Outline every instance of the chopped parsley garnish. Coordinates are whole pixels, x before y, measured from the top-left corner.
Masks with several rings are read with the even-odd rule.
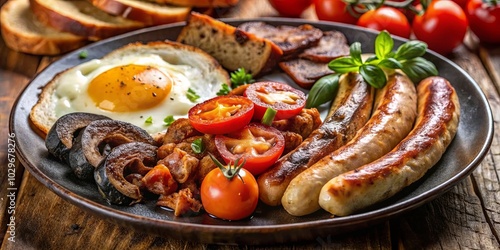
[[[232,88],[236,88],[237,87],[245,84],[249,84],[255,82],[252,75],[247,73],[246,72],[244,68],[240,68],[235,71],[231,73],[230,72],[231,84]]]
[[[229,94],[231,90],[229,86],[225,83],[224,82],[221,86],[221,89],[215,94],[218,96],[228,95]]]
[[[197,95],[195,91],[190,88],[189,88],[186,95],[187,95],[187,98],[192,102],[196,102],[200,97],[201,96]]]
[[[202,138],[197,138],[192,142],[191,147],[194,153],[200,154],[201,153],[205,150],[205,146],[203,142]]]
[[[175,120],[173,116],[174,115],[170,115],[166,117],[165,117],[163,121],[164,121],[164,125],[166,126],[170,126]]]
[[[83,50],[81,51],[80,51],[79,55],[78,55],[80,59],[84,59],[88,57],[88,52],[87,50]]]
[[[146,124],[152,124],[153,123],[153,119],[152,116],[149,116],[145,121]]]

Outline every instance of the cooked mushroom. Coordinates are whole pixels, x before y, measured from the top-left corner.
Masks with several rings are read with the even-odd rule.
[[[87,126],[91,122],[96,120],[109,119],[111,118],[102,115],[80,112],[74,112],[61,116],[54,124],[49,131],[45,139],[45,144],[48,152],[61,160],[67,163],[68,159],[69,150],[72,148],[74,139],[78,134],[80,130]]]
[[[157,147],[148,143],[140,142],[131,142],[113,148],[104,160],[99,164],[94,173],[94,178],[97,184],[100,193],[107,201],[113,204],[117,204],[130,205],[141,201],[143,196],[139,187],[127,181],[126,176],[132,174],[138,174],[143,176],[156,165],[156,157]]]
[[[69,153],[68,162],[76,176],[81,179],[92,179],[94,170],[111,149],[122,144],[136,141],[137,142],[144,142],[150,144],[154,144],[153,138],[143,129],[132,124],[126,122],[115,120],[98,120],[90,123],[76,138],[73,146]]]

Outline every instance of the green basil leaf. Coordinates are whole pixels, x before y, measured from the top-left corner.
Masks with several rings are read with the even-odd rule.
[[[327,102],[333,100],[339,88],[339,84],[340,74],[332,74],[323,77],[317,80],[311,89],[307,97],[306,104],[306,108],[318,107],[322,104]]]
[[[362,62],[361,53],[361,44],[358,42],[354,42],[350,47],[350,55],[353,60],[353,62],[359,66],[360,65],[364,62]]]
[[[354,71],[358,71],[359,65],[350,57],[343,57],[332,60],[330,63],[329,61],[328,67],[332,70],[337,73],[346,73]]]
[[[400,69],[404,66],[399,61],[394,58],[387,58],[380,61],[381,62],[377,65],[380,67],[388,68],[393,69]]]
[[[372,86],[376,88],[381,88],[386,85],[387,80],[386,76],[383,70],[377,66],[368,64],[367,64],[360,66],[360,71],[359,71],[365,81]]]
[[[377,65],[380,61],[376,55],[371,55],[373,56],[369,56],[365,61],[365,63],[374,64],[372,65]]]
[[[386,31],[381,31],[378,35],[375,40],[375,52],[376,56],[380,59],[384,59],[388,57],[389,54],[392,50],[394,46],[394,42],[392,38],[388,32]]]
[[[398,60],[409,60],[418,57],[423,56],[425,53],[427,48],[427,44],[423,42],[415,40],[413,40],[407,42],[403,44],[398,48],[394,57]]]
[[[402,63],[403,67],[401,68],[406,75],[416,84],[426,77],[438,75],[438,71],[435,65],[431,62],[421,57],[417,57],[410,60],[405,61]]]

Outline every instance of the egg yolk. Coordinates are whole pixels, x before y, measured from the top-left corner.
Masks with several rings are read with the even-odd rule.
[[[120,112],[144,110],[157,105],[168,96],[172,86],[172,81],[170,77],[156,68],[149,66],[131,64],[112,68],[102,73],[93,79],[90,83],[87,90],[89,95],[99,108],[110,111]]]

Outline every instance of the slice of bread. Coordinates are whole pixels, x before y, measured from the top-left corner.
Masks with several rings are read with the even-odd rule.
[[[93,5],[110,14],[141,22],[148,26],[166,24],[175,22],[184,21],[191,11],[191,7],[182,7],[137,0],[89,0]]]
[[[202,7],[228,7],[236,5],[239,1],[240,0],[147,0],[149,1],[153,1],[158,3],[169,4],[180,6]]]
[[[268,39],[260,38],[250,33],[244,31],[203,14],[192,12],[185,27],[182,30],[177,39],[178,42],[194,46],[202,49],[217,59],[222,66],[231,71],[237,70],[239,68],[243,68],[249,73],[256,76],[272,70],[279,60],[283,53],[281,49]]]
[[[85,0],[30,0],[31,9],[40,22],[44,24],[52,27],[60,31],[68,32],[76,35],[85,37],[90,40],[94,41],[99,40],[134,30],[145,26],[143,23],[111,15],[94,6],[89,2]]]
[[[9,1],[2,6],[0,13],[0,23],[2,36],[7,46],[13,50],[36,55],[58,55],[78,48],[85,45],[88,41],[83,37],[73,35],[73,34],[61,32],[40,23],[34,16],[29,7],[29,0],[16,0],[14,1]]]
[[[30,115],[30,120],[35,128],[39,129],[42,134],[46,135],[58,118],[55,110],[58,97],[56,93],[58,87],[64,79],[72,79],[68,75],[86,70],[98,70],[100,69],[92,68],[105,62],[120,60],[125,57],[130,55],[145,56],[152,54],[160,56],[166,62],[171,64],[188,66],[197,69],[199,73],[199,78],[204,80],[205,88],[215,88],[230,81],[228,74],[215,59],[200,49],[190,46],[170,41],[157,41],[144,44],[139,42],[129,44],[111,52],[100,59],[98,63],[94,61],[90,61],[81,68],[72,67],[59,73],[43,87],[39,99],[36,104],[31,110]],[[160,138],[162,133],[153,134],[153,138]],[[85,95],[87,92],[86,87],[78,94]],[[114,117],[112,112],[106,112],[105,116]],[[78,111],[86,111],[84,110],[75,110]]]

